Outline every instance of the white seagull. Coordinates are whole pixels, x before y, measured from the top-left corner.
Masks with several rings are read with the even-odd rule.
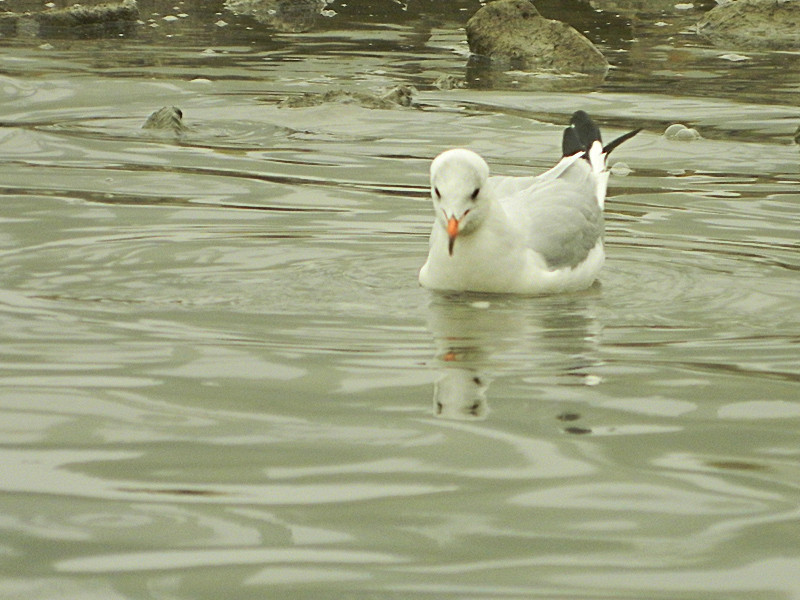
[[[606,168],[606,158],[614,148],[640,131],[632,131],[603,146],[599,130],[586,112],[576,111],[564,133],[561,160],[551,169],[536,177],[517,177],[489,176],[489,167],[482,157],[467,149],[449,149],[432,160],[430,174],[435,220],[430,238],[428,259],[419,272],[419,282],[423,287],[443,291],[466,291],[536,295],[580,290],[589,287],[596,279],[605,259],[603,240],[604,226],[603,209],[609,174]]]

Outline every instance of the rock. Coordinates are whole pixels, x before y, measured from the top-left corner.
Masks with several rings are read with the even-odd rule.
[[[299,108],[316,106],[329,103],[352,104],[371,109],[393,109],[403,107],[409,107],[413,105],[413,98],[418,91],[411,86],[398,85],[382,95],[342,90],[331,90],[322,94],[306,93],[300,96],[291,96],[284,99],[278,104],[278,108]]]
[[[399,85],[391,89],[382,96],[380,98],[381,101],[388,101],[402,107],[410,107],[413,103],[413,97],[417,94],[417,90],[413,86]]]
[[[38,36],[43,37],[83,37],[81,38],[127,35],[133,32],[139,18],[139,11],[135,0],[125,0],[119,3],[111,3],[85,7],[77,4],[69,8],[63,9],[48,10],[33,14],[32,17],[38,26]]]
[[[449,90],[462,88],[466,85],[464,79],[450,74],[443,74],[436,79],[433,84],[435,87],[441,90]]]
[[[136,0],[124,0],[123,2],[104,4],[86,7],[77,4],[67,9],[52,9],[39,12],[23,13],[5,12],[0,17],[0,33],[5,36],[19,35],[24,37],[89,38],[128,35],[134,32],[139,16]]]
[[[697,33],[715,45],[759,49],[795,49],[800,43],[800,3],[796,0],[738,0],[720,4],[708,12],[696,27]]]
[[[599,10],[622,12],[628,14],[658,14],[669,13],[696,8],[698,4],[709,4],[714,5],[713,1],[709,2],[708,0],[682,3],[677,0],[590,0],[591,6]]]
[[[474,54],[485,56],[502,65],[525,71],[549,71],[559,73],[590,73],[607,71],[609,64],[600,51],[585,37],[567,24],[543,18],[529,0],[497,0],[479,9],[468,22],[466,28],[469,47]]]
[[[177,107],[171,106],[161,108],[150,115],[142,127],[144,129],[170,130],[176,133],[182,133],[188,129],[183,122],[183,112]]]
[[[696,129],[686,127],[685,125],[676,123],[667,127],[663,135],[665,139],[676,141],[692,141],[701,139],[701,136]]]
[[[308,31],[314,28],[320,16],[331,16],[333,12],[325,9],[330,0],[225,0],[225,8],[235,14],[251,16],[259,22],[282,32],[298,33]]]

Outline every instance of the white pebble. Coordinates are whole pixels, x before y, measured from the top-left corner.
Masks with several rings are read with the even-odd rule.
[[[750,60],[750,57],[743,55],[732,53],[727,54],[719,55],[719,58],[725,60],[733,62],[739,62],[743,61]]]
[[[623,177],[628,175],[634,171],[624,162],[617,162],[610,168],[610,173],[615,176]]]
[[[478,309],[487,309],[491,306],[489,301],[475,301],[470,304],[471,307]]]
[[[590,374],[584,377],[584,384],[588,386],[594,386],[599,385],[603,381],[601,376]]]
[[[689,128],[682,124],[673,124],[668,127],[663,134],[666,139],[678,141],[692,141],[702,138],[698,131],[692,128]]]

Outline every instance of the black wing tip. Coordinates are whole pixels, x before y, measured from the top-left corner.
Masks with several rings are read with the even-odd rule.
[[[616,147],[620,145],[624,142],[632,138],[640,132],[642,131],[642,128],[638,128],[629,132],[618,137],[613,140],[603,148],[603,152],[608,156]]]
[[[574,112],[570,120],[570,124],[564,131],[562,142],[562,148],[563,156],[570,156],[578,152],[582,152],[586,153],[595,141],[602,142],[600,130],[588,114],[584,110],[579,110]]]
[[[599,128],[587,113],[581,109],[574,112],[570,120],[570,124],[564,131],[562,142],[562,156],[571,156],[579,152],[583,152],[583,157],[588,159],[588,152],[596,140],[602,144],[602,140]],[[618,146],[638,134],[642,129],[638,128],[615,139],[603,147],[603,153],[607,155]]]

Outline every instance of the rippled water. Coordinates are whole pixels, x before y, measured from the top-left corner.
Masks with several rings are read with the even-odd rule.
[[[687,31],[700,13],[682,10],[599,19],[595,35],[615,66],[604,83],[555,82],[519,73],[487,74],[470,70],[461,27],[469,13],[454,5],[442,14],[389,14],[360,19],[344,10],[310,34],[265,36],[252,22],[189,7],[177,21],[154,16],[138,37],[118,40],[4,39],[0,94],[0,353],[0,597],[38,598],[800,598],[800,360],[799,160],[791,135],[800,121],[796,101],[800,72],[797,55],[711,48]],[[612,176],[607,211],[607,262],[599,284],[584,293],[542,298],[431,294],[416,285],[431,221],[426,179],[428,162],[443,148],[466,145],[484,153],[497,174],[526,174],[546,169],[559,157],[560,131],[576,107],[590,111],[610,138],[637,126],[646,130],[614,153],[632,173]],[[277,107],[283,96],[338,88],[374,92],[402,82],[420,88],[415,107],[385,111],[338,103],[295,109]],[[151,111],[179,105],[189,129],[182,135],[140,128]],[[704,139],[678,143],[660,135],[674,121],[696,127]],[[442,73],[469,78],[468,87],[443,92],[431,84]]]

